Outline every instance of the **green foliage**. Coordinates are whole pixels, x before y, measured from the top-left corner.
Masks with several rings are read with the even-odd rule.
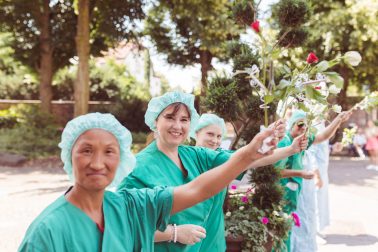
[[[164,54],[168,63],[185,66],[192,65],[197,63],[201,64],[202,78],[202,90],[205,90],[207,72],[212,69],[212,59],[215,57],[221,60],[225,59],[225,49],[223,45],[225,41],[238,37],[239,32],[239,28],[229,16],[230,1],[224,0],[161,0],[158,4],[154,5],[148,13],[145,29],[145,33],[150,36],[158,52]]]
[[[35,0],[26,1],[18,0],[13,1],[3,0],[0,3],[0,24],[3,30],[11,32],[14,38],[11,45],[14,51],[14,58],[32,69],[37,73],[39,68],[40,58],[40,38],[42,23],[41,16],[42,2]],[[51,9],[50,20],[51,42],[54,46],[53,56],[54,62],[53,67],[54,71],[68,64],[68,60],[75,55],[75,42],[74,38],[76,34],[76,16],[73,10],[71,1],[54,1],[49,4]]]
[[[114,103],[114,105],[110,107],[108,106],[96,109],[97,112],[110,113],[114,115],[120,122],[132,132],[149,132],[150,130],[144,122],[144,114],[147,109],[148,101],[135,97],[134,98],[125,100],[126,99],[117,99]],[[89,112],[94,112],[93,110]]]
[[[252,170],[250,182],[255,185],[255,189],[254,194],[252,198],[252,202],[257,208],[262,209],[269,210],[273,210],[275,205],[280,205],[283,197],[284,192],[282,187],[278,183],[280,178],[280,171],[274,168],[274,166],[268,166],[264,167],[260,167],[256,169]]]
[[[207,95],[204,101],[206,108],[210,110],[215,112],[226,120],[235,120],[240,112],[240,109],[237,103],[237,88],[236,83],[231,79],[224,77],[217,76],[210,81]]]
[[[117,63],[113,60],[109,59],[102,64],[98,64],[93,59],[90,63],[90,100],[105,101],[117,101],[121,99],[129,100],[135,97],[146,100],[150,98],[147,86],[137,81],[127,70],[126,65]],[[57,72],[54,79],[53,88],[54,99],[73,100],[73,89],[76,77],[76,66],[70,66],[72,67],[67,67]]]
[[[0,0],[0,24],[2,29],[13,33],[14,40],[11,45],[14,51],[14,58],[38,72],[39,67],[40,51],[39,44],[42,24],[41,17],[42,2],[35,0],[24,1],[22,0]],[[98,55],[109,46],[113,46],[115,42],[134,37],[135,21],[144,18],[144,13],[142,9],[143,1],[133,0],[122,1],[112,0],[101,0],[97,1],[91,1],[90,9],[91,13],[91,55]],[[50,6],[51,10],[49,23],[51,35],[50,39],[53,46],[53,72],[69,64],[69,59],[73,57],[76,53],[75,41],[77,22],[77,16],[75,13],[72,0],[64,0],[60,1],[51,1]]]
[[[17,123],[17,118],[20,116],[14,110],[10,109],[5,109],[7,110],[0,110],[0,128],[13,128]]]
[[[281,28],[296,28],[302,25],[307,20],[310,10],[308,3],[304,0],[281,0],[273,7],[273,16],[277,17],[277,20]]]
[[[285,30],[281,30],[278,35],[278,38],[282,38],[279,42],[279,46],[288,48],[292,48],[300,46],[305,42],[308,36],[308,30],[304,28],[300,27],[301,28],[294,29],[289,31]],[[287,32],[286,36],[284,36],[285,32]]]
[[[227,234],[244,237],[243,251],[265,251],[266,245],[269,240],[272,240],[275,251],[280,251],[284,248],[283,241],[287,238],[293,222],[291,217],[283,212],[283,187],[279,184],[280,174],[273,166],[267,166],[265,167],[260,167],[252,171],[250,181],[252,186],[246,193],[233,190],[229,190],[229,196],[225,211],[225,221]],[[269,222],[263,225],[262,218],[267,218]]]
[[[253,0],[236,0],[238,1],[234,1],[234,3],[232,7],[232,12],[234,20],[239,24],[248,26],[254,21],[257,14],[257,10],[255,6],[255,4]]]
[[[58,145],[61,133],[50,115],[40,112],[38,106],[30,105],[18,105],[13,107],[12,107],[6,112],[2,111],[1,114],[6,113],[15,116],[17,122],[10,128],[0,128],[0,151],[23,154],[23,155],[34,158],[42,156],[57,155],[59,151]]]
[[[13,38],[10,33],[0,33],[0,99],[38,99],[38,82],[36,77],[29,69],[13,58],[14,50],[9,46]]]
[[[358,67],[353,69],[346,64],[342,64],[332,67],[331,70],[340,73],[342,78],[338,82],[342,84],[343,88],[338,100],[339,105],[347,101],[345,95],[351,85],[361,91],[364,84],[370,87],[370,91],[376,90],[378,86],[378,77],[376,73],[376,69],[378,54],[377,40],[378,28],[378,0],[366,1],[360,1],[356,0],[346,1],[339,1],[325,0],[323,1],[309,1],[312,10],[312,14],[309,18],[305,25],[311,31],[306,43],[302,49],[289,52],[287,56],[283,60],[295,63],[296,59],[306,57],[307,53],[311,51],[316,53],[319,58],[334,58],[348,51],[358,51],[362,56],[362,61]]]

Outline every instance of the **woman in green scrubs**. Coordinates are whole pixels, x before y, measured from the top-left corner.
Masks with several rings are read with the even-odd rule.
[[[272,161],[270,156],[257,153],[264,139],[274,131],[271,130],[258,135],[246,146],[233,155],[228,162],[210,171],[205,173],[188,183],[177,187],[156,187],[152,189],[128,189],[120,190],[116,193],[104,190],[110,186],[116,186],[133,168],[135,161],[133,156],[130,152],[131,138],[130,132],[124,127],[110,114],[91,113],[71,120],[66,126],[62,134],[62,139],[59,145],[62,150],[61,155],[65,170],[72,180],[74,185],[63,195],[45,209],[33,222],[28,229],[18,251],[150,251],[154,251],[154,231],[166,229],[170,215],[181,211],[218,193],[234,178],[249,167],[257,166],[262,162]],[[177,231],[174,227],[171,240],[177,241]],[[292,147],[291,152],[298,151]]]
[[[197,123],[199,117],[194,107],[194,95],[177,92],[170,92],[158,97],[154,98],[149,102],[147,111],[145,115],[145,122],[155,134],[156,139],[136,156],[137,160],[136,168],[121,184],[119,188],[153,188],[157,186],[177,186],[189,183],[205,172],[214,170],[213,168],[219,166],[231,158],[229,153],[213,151],[207,148],[181,145],[187,138],[190,131]],[[163,232],[156,232],[155,237],[155,251],[225,251],[225,245],[224,230],[212,229],[212,225],[218,225],[211,214],[215,212],[218,217],[222,209],[217,202],[224,196],[218,195],[170,217],[168,228]],[[255,162],[252,168],[274,163],[284,157],[292,155],[293,149],[297,152],[305,147],[299,140],[285,150],[280,150],[272,155]],[[285,125],[281,120],[275,127],[276,138],[283,137]],[[179,240],[172,241],[171,234],[174,227],[178,234]],[[232,171],[240,170],[237,162],[235,165],[229,166]],[[207,229],[206,239],[201,240],[204,230],[198,226]],[[238,151],[231,156],[232,160]],[[236,177],[243,172],[235,173]],[[188,228],[187,224],[195,225]],[[228,185],[226,183],[222,189]]]
[[[284,197],[286,204],[283,210],[287,213],[290,214],[296,210],[298,198],[302,187],[303,179],[312,179],[314,176],[314,172],[303,170],[303,165],[302,161],[304,154],[304,150],[287,158],[281,160],[274,165],[281,169],[281,174],[282,178],[280,181],[285,190]],[[301,110],[295,110],[288,122],[288,130],[282,140],[277,144],[278,148],[284,148],[291,145],[294,139],[297,137],[303,136],[307,129],[306,113]],[[313,144],[317,144],[327,140],[333,136],[341,124],[342,123],[348,120],[352,112],[349,111],[340,113],[323,131],[317,134],[311,133],[307,136],[308,146],[307,148]],[[285,243],[288,251],[290,251],[290,235],[288,239]]]
[[[236,151],[230,150],[225,150],[220,147],[222,140],[226,134],[226,126],[224,120],[215,114],[206,113],[201,115],[197,124],[189,135],[196,140],[196,146],[209,148],[218,152],[223,152],[230,155]],[[223,207],[227,192],[227,187],[214,197],[213,206],[210,211],[208,221],[211,225],[206,225],[207,237],[203,242],[201,251],[205,251],[215,244],[223,244],[223,246],[218,245],[219,248],[224,248],[225,240],[225,229]],[[244,173],[243,173],[236,179],[242,179]],[[224,251],[224,249],[219,249],[219,251]]]

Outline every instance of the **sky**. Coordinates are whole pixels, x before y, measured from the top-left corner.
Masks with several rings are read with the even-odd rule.
[[[151,58],[153,65],[155,71],[164,75],[167,79],[171,87],[174,88],[180,87],[187,92],[192,92],[194,88],[199,88],[200,82],[201,77],[200,64],[196,64],[192,66],[182,67],[168,64],[165,60],[164,55],[158,54],[156,50],[153,47],[152,43],[146,41],[146,45],[150,50]],[[220,63],[213,59],[213,65],[217,72],[221,72],[223,71],[227,73],[231,73],[231,66],[229,65]],[[279,0],[261,0],[260,7],[261,13],[265,13],[269,9],[269,5],[278,1]]]

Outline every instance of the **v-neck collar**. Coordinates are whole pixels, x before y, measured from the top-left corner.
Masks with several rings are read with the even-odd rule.
[[[73,187],[72,185],[65,193],[62,197],[62,198],[67,205],[78,214],[82,216],[87,222],[92,223],[92,224],[100,234],[100,241],[99,246],[100,251],[103,251],[103,247],[104,237],[106,233],[106,209],[105,196],[106,192],[105,190],[102,204],[102,208],[104,221],[103,231],[99,230],[98,225],[95,221],[88,216],[84,211],[67,200],[65,196]]]
[[[185,165],[184,160],[181,156],[180,154],[180,150],[182,147],[180,144],[178,147],[178,155],[181,162],[183,166],[183,168],[186,172],[186,174],[184,173],[183,172],[177,164],[163,152],[160,150],[159,149],[157,145],[157,141],[155,139],[155,141],[151,143],[151,144],[155,151],[156,151],[161,154],[164,158],[170,162],[185,179],[188,178],[189,174],[188,168],[187,170]]]

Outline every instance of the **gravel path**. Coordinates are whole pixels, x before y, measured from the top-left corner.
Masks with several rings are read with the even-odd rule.
[[[354,161],[350,159],[332,160],[330,167],[330,179],[331,219],[332,225],[324,231],[326,244],[319,244],[319,252],[348,252],[355,251],[378,252],[378,171],[372,171],[364,169],[368,161]],[[31,221],[49,204],[64,192],[70,184],[58,161],[50,159],[51,163],[40,163],[29,164],[21,168],[0,167],[0,252],[16,251]]]

